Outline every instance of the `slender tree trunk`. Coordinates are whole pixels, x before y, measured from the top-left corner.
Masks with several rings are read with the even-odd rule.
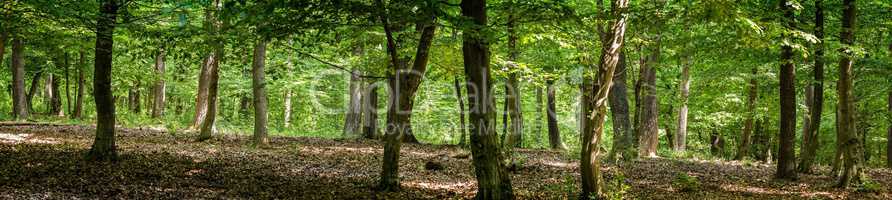
[[[363,134],[365,138],[370,139],[374,139],[378,137],[377,121],[378,119],[378,91],[380,86],[376,83],[371,83],[366,89],[366,94],[364,100],[365,106],[363,111],[364,115],[363,126]]]
[[[199,133],[198,141],[206,140],[211,138],[214,131],[217,113],[218,105],[217,99],[218,95],[219,63],[223,55],[223,46],[222,41],[218,41],[217,39],[213,39],[209,42],[213,50],[212,54],[206,59],[206,65],[208,76],[206,82],[207,91],[206,98],[206,105],[204,117],[196,120],[201,122],[200,135]],[[208,11],[209,20],[205,22],[210,34],[212,38],[217,35],[222,29],[222,22],[218,19],[222,6],[220,0],[214,0]],[[199,91],[199,104],[201,104],[201,91]],[[197,111],[196,117],[200,116]]]
[[[824,13],[822,0],[815,0],[815,7],[816,11],[815,16],[815,25],[814,34],[818,41],[815,47],[814,58],[814,67],[813,71],[814,77],[814,81],[811,85],[813,92],[813,100],[809,109],[811,125],[807,128],[808,131],[803,135],[802,156],[798,168],[799,172],[804,173],[812,173],[812,166],[816,156],[818,147],[820,146],[819,136],[823,107],[823,93],[824,71]]]
[[[88,160],[104,161],[107,160],[117,160],[117,155],[115,141],[115,109],[113,95],[111,85],[113,50],[113,36],[119,4],[116,0],[104,0],[100,6],[100,12],[101,14],[97,20],[94,72],[94,96],[96,107],[97,117],[96,136],[91,148],[87,156]]]
[[[77,69],[77,90],[75,106],[74,111],[71,117],[75,119],[79,119],[82,117],[83,109],[83,105],[85,90],[85,78],[84,69],[86,65],[85,60],[85,53],[82,49],[79,53],[79,57]]]
[[[65,84],[66,102],[66,107],[65,112],[69,113],[70,116],[73,113],[72,108],[72,99],[70,89],[71,86],[70,81],[70,75],[69,71],[70,65],[69,60],[69,56],[67,52],[65,52],[64,55],[64,71],[65,81],[64,86]]]
[[[612,4],[613,8],[612,13],[613,17],[616,21],[612,22],[610,29],[611,33],[606,34],[610,39],[602,39],[602,57],[599,64],[598,77],[598,88],[590,88],[593,90],[586,92],[595,94],[593,99],[593,127],[591,132],[582,133],[582,142],[580,168],[582,180],[582,189],[581,198],[586,198],[595,197],[599,198],[603,197],[602,188],[604,188],[603,182],[601,178],[600,163],[599,159],[601,138],[607,113],[607,100],[613,80],[613,76],[616,68],[619,63],[626,29],[627,18],[627,14],[624,14],[629,2],[628,0],[613,0]]]
[[[466,141],[467,135],[465,119],[465,111],[464,101],[462,97],[461,85],[458,76],[455,76],[453,81],[454,89],[456,93],[457,103],[458,101],[459,119],[460,125],[458,129],[460,137],[459,142],[459,146],[465,146],[467,145]]]
[[[216,74],[216,68],[220,58],[217,55],[216,49],[212,49],[206,56],[201,65],[201,71],[198,78],[198,89],[196,97],[195,115],[194,115],[190,129],[194,130],[201,129],[209,114],[210,98],[211,83],[214,76],[219,76]],[[218,9],[219,0],[213,0],[211,5],[206,9],[204,27],[208,34],[209,43],[218,43],[212,38],[216,34],[219,21],[217,18],[216,12]],[[216,102],[212,103],[216,105]]]
[[[351,137],[356,137],[361,135],[362,108],[361,110],[362,101],[361,80],[359,69],[354,68],[351,72],[348,93],[349,91],[349,97],[348,108],[347,112],[345,116],[345,122],[342,137],[348,138]]]
[[[853,66],[854,62],[853,57],[853,50],[843,47],[844,54],[841,58],[838,71],[839,77],[837,84],[839,117],[839,133],[842,140],[838,140],[843,148],[839,151],[843,152],[844,170],[837,184],[837,187],[847,187],[853,182],[860,182],[861,172],[860,166],[863,160],[863,144],[859,134],[855,129],[855,112],[853,89]],[[841,42],[846,46],[854,45],[854,41],[856,20],[856,7],[855,0],[843,0],[842,29],[840,33]]]
[[[629,112],[629,106],[626,81],[627,71],[625,53],[621,51],[619,61],[616,67],[614,75],[614,82],[610,89],[609,99],[614,135],[613,140],[614,144],[607,159],[615,162],[616,155],[620,155],[622,159],[627,161],[630,160],[636,156],[636,154],[632,147],[634,137],[632,131]]]
[[[494,113],[492,94],[492,80],[490,72],[490,54],[488,44],[479,34],[463,34],[463,57],[467,82],[470,84],[468,88],[468,98],[470,114],[470,126],[469,124],[471,148],[473,156],[473,162],[478,188],[476,199],[483,200],[513,199],[514,195],[509,174],[502,164],[503,156],[499,148],[498,137],[493,123]],[[471,19],[471,23],[476,26],[465,26],[465,33],[480,32],[487,23],[486,8],[486,0],[463,0],[460,5],[462,15]]]
[[[13,83],[12,82],[13,90],[13,107],[15,118],[18,120],[23,120],[28,119],[30,112],[30,100],[33,93],[25,94],[25,85],[24,81],[25,77],[24,58],[24,45],[20,37],[14,37],[12,40],[12,54],[11,52]],[[32,90],[34,87],[32,81]]]
[[[283,123],[285,128],[291,128],[292,108],[292,100],[293,92],[291,86],[286,86],[285,90],[284,103],[284,110]],[[286,69],[289,74],[293,74],[293,69],[294,67],[292,62],[292,58],[293,54],[292,55],[290,51],[286,57]],[[293,46],[293,41],[289,39],[288,43],[289,47]]]
[[[746,118],[744,122],[744,126],[741,137],[738,147],[737,153],[734,159],[737,160],[743,160],[747,155],[748,157],[750,151],[752,142],[753,130],[756,107],[756,103],[758,92],[758,67],[753,67],[752,72],[750,76],[750,81],[748,85],[748,94],[746,108]]]
[[[29,113],[34,113],[35,111],[34,107],[33,106],[33,99],[35,95],[39,92],[38,90],[40,83],[41,76],[44,70],[40,70],[33,75],[30,86],[29,91],[27,94],[27,109]]]
[[[660,52],[661,35],[656,35],[655,42],[651,54],[643,66],[642,69],[644,75],[641,87],[645,95],[642,100],[641,105],[641,121],[639,130],[639,157],[657,157],[656,152],[659,141],[658,117],[659,115],[658,103],[656,87],[656,66],[659,62]]]
[[[164,49],[160,49],[155,59],[155,72],[158,78],[155,82],[153,93],[154,98],[152,112],[152,118],[159,118],[163,116],[165,108],[166,102],[166,98],[165,67],[165,55],[166,51]]]
[[[50,74],[47,85],[49,86],[50,98],[50,108],[49,113],[53,115],[60,116],[64,116],[64,113],[62,109],[62,100],[60,90],[61,85],[58,77],[54,74]]]
[[[681,152],[686,150],[687,129],[688,117],[688,100],[690,84],[690,63],[691,57],[688,55],[686,55],[682,64],[681,81],[679,84],[680,97],[681,105],[679,109],[678,117],[677,122],[677,134],[674,138],[673,143],[674,148],[673,150]],[[750,126],[752,123],[751,118],[750,120]]]
[[[795,169],[795,148],[796,108],[795,73],[792,46],[784,44],[782,44],[781,51],[781,61],[779,77],[780,87],[779,93],[780,95],[780,117],[778,161],[775,177],[781,179],[796,179],[797,175]],[[792,5],[789,5],[788,0],[782,0],[780,5],[784,15],[783,21],[786,27],[793,28],[794,15]],[[790,38],[790,34],[785,34],[785,38]]]
[[[520,85],[517,75],[518,65],[515,63],[519,57],[520,53],[516,47],[518,38],[516,31],[516,26],[517,24],[513,9],[513,1],[509,1],[509,13],[507,25],[508,39],[508,52],[509,70],[506,91],[506,102],[508,114],[511,120],[510,125],[507,144],[505,145],[509,153],[508,156],[513,158],[512,153],[512,147],[522,148],[523,134],[523,117],[521,108],[522,104]]]
[[[131,88],[128,99],[129,101],[129,106],[132,113],[139,114],[141,111],[141,92],[140,94],[141,83],[140,81],[136,81],[133,88]]]
[[[567,148],[562,141],[560,135],[560,131],[558,125],[556,107],[556,99],[555,97],[556,89],[554,86],[554,80],[546,80],[547,111],[546,109],[549,142],[551,149],[563,150]]]
[[[535,144],[542,144],[542,133],[543,121],[545,121],[544,117],[546,112],[543,103],[544,100],[543,95],[543,91],[541,86],[536,86],[536,116],[535,125],[536,129],[534,131]]]
[[[265,76],[265,65],[267,42],[265,39],[261,39],[256,42],[254,49],[254,54],[252,68],[253,82],[254,110],[254,130],[253,141],[255,145],[263,145],[267,144],[267,130],[268,112]]]
[[[429,16],[428,21],[417,24],[421,34],[416,51],[414,62],[411,66],[397,55],[398,50],[396,42],[393,37],[387,17],[382,15],[380,19],[384,27],[387,43],[387,49],[390,59],[390,64],[393,70],[389,85],[391,90],[390,101],[387,116],[387,126],[385,130],[385,137],[384,156],[379,189],[386,191],[394,191],[400,189],[398,170],[399,162],[399,154],[401,141],[418,143],[411,131],[411,117],[415,94],[426,70],[429,57],[429,53],[436,29],[435,16]],[[379,0],[376,2],[384,9],[385,5]]]

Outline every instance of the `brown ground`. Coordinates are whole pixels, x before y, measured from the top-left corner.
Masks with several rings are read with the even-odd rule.
[[[374,191],[381,164],[382,143],[368,140],[337,140],[289,137],[275,137],[268,148],[259,149],[250,147],[245,137],[227,136],[203,143],[191,142],[194,135],[165,133],[158,131],[132,129],[118,130],[118,147],[122,159],[116,163],[94,163],[82,161],[83,153],[88,149],[93,137],[93,128],[89,126],[13,125],[0,125],[0,199],[232,199],[442,199],[464,199],[473,197],[476,187],[469,159],[459,155],[467,155],[467,151],[454,147],[408,144],[403,146],[400,163],[403,191],[384,193]],[[649,159],[623,165],[621,170],[615,165],[605,166],[606,180],[614,185],[631,185],[624,191],[626,199],[892,199],[890,188],[883,192],[858,192],[854,189],[843,190],[831,188],[831,179],[822,175],[803,175],[798,182],[772,181],[773,166],[719,161],[683,161],[667,159]],[[520,150],[523,167],[511,176],[518,199],[574,199],[578,184],[577,163],[564,153],[538,150]],[[695,177],[701,186],[692,191],[683,191],[677,187],[677,176],[683,173]],[[887,189],[892,182],[892,170],[870,170],[870,177]],[[424,168],[426,161],[437,161],[445,164],[445,170],[430,171]]]

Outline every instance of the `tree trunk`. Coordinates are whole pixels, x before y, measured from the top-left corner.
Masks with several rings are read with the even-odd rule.
[[[28,119],[30,110],[30,95],[26,96],[24,78],[25,80],[24,55],[24,45],[20,37],[14,37],[12,40],[12,54],[11,52],[13,84],[12,82],[13,92],[13,105],[14,115],[17,120],[23,120]]]
[[[209,104],[211,83],[214,76],[218,76],[215,70],[219,58],[216,53],[216,48],[207,54],[201,65],[201,70],[198,79],[198,86],[197,90],[195,112],[190,129],[194,130],[201,129],[208,115]],[[213,38],[217,31],[217,25],[220,21],[216,17],[216,12],[219,4],[219,0],[213,0],[210,5],[205,14],[205,21],[203,25],[208,34],[207,38],[209,43],[216,43]]]
[[[690,73],[691,57],[688,55],[686,55],[682,64],[681,81],[679,84],[680,97],[681,105],[679,109],[678,117],[677,122],[677,134],[674,138],[673,143],[674,149],[672,150],[681,152],[686,150],[687,127],[688,119],[688,102],[690,83]],[[750,118],[750,126],[752,122]]]
[[[40,83],[41,76],[43,72],[43,70],[42,70],[35,72],[31,80],[29,91],[27,94],[27,101],[26,103],[28,112],[30,113],[34,113],[35,111],[33,105],[33,100],[34,96],[38,93],[38,90]]]
[[[822,0],[815,0],[815,7],[816,11],[815,16],[815,25],[814,34],[818,41],[815,47],[814,58],[814,67],[813,71],[814,77],[814,81],[811,85],[813,92],[813,100],[807,111],[810,113],[810,126],[806,128],[803,136],[802,153],[802,157],[798,166],[799,173],[812,173],[812,166],[814,162],[818,147],[820,146],[819,136],[823,107],[823,92],[824,70],[824,13]]]
[[[737,160],[743,160],[747,156],[749,156],[750,149],[751,149],[754,121],[756,109],[756,103],[758,92],[758,67],[753,67],[752,72],[750,76],[750,81],[748,87],[748,95],[746,107],[746,118],[744,122],[744,129],[743,127],[740,143],[738,147],[737,153],[734,159]]]
[[[656,86],[656,65],[659,64],[661,36],[657,34],[651,54],[641,69],[644,75],[642,82],[642,91],[644,96],[641,103],[641,113],[639,133],[639,157],[657,157],[656,152],[659,141],[658,117],[659,113]]]
[[[796,108],[795,73],[792,46],[784,44],[782,44],[781,61],[779,77],[780,87],[779,91],[780,97],[780,117],[778,161],[775,177],[781,179],[796,179],[797,175],[795,169],[795,148]],[[786,0],[782,0],[780,5],[784,15],[785,26],[792,29],[794,17],[793,9]],[[790,34],[785,34],[785,38],[790,38]]]
[[[502,164],[503,156],[499,148],[497,133],[493,131],[495,127],[493,123],[494,113],[492,94],[492,81],[490,71],[490,54],[488,44],[480,34],[463,34],[463,57],[467,82],[470,84],[468,91],[468,98],[470,114],[470,126],[469,124],[471,148],[473,156],[473,162],[478,188],[476,199],[483,200],[514,199],[514,196],[509,174]],[[472,26],[465,26],[465,33],[475,32],[479,33],[487,23],[486,8],[486,0],[463,0],[460,5],[462,15],[471,19]]]
[[[556,107],[556,101],[555,97],[556,89],[554,86],[554,80],[546,80],[546,87],[547,111],[546,109],[549,142],[551,149],[563,150],[567,148],[562,141],[560,135],[560,131],[558,125]]]
[[[544,101],[542,87],[540,86],[536,86],[536,113],[535,128],[534,132],[535,144],[541,144],[542,142],[542,130],[544,118],[546,111],[543,111],[545,107],[544,108],[543,101]]]
[[[509,1],[509,13],[507,25],[508,39],[507,43],[508,49],[508,63],[509,69],[506,91],[506,102],[508,114],[511,120],[507,142],[505,146],[508,147],[509,157],[513,158],[511,151],[513,147],[522,148],[523,134],[523,117],[521,108],[522,104],[521,95],[517,72],[519,66],[516,63],[520,53],[516,47],[518,36],[516,32],[516,20],[513,9],[513,1]]]
[[[96,136],[91,148],[86,159],[99,161],[116,160],[118,156],[116,151],[115,138],[115,109],[113,95],[111,85],[113,50],[113,36],[119,4],[116,0],[105,0],[100,6],[101,14],[97,20],[94,72],[94,94],[97,116]]]
[[[632,148],[632,143],[634,143],[634,136],[632,132],[630,119],[626,80],[627,69],[626,62],[625,53],[621,51],[619,61],[616,67],[614,75],[615,79],[610,89],[609,100],[611,112],[614,134],[613,140],[614,144],[607,159],[614,162],[617,154],[621,156],[623,160],[629,161],[637,155]]]
[[[839,77],[837,84],[839,117],[839,133],[842,140],[838,141],[841,145],[843,154],[844,170],[838,182],[837,187],[847,187],[853,182],[859,182],[861,175],[860,166],[863,160],[862,154],[863,150],[861,137],[855,129],[855,111],[853,91],[853,58],[854,54],[852,49],[847,49],[848,46],[854,45],[856,13],[856,7],[855,0],[843,0],[842,30],[840,33],[840,40],[844,45],[838,71]]]
[[[79,53],[79,57],[77,69],[77,90],[75,106],[74,111],[71,117],[75,119],[81,119],[83,111],[83,106],[85,90],[85,78],[84,69],[86,64],[85,61],[85,53],[82,49]]]
[[[347,112],[345,116],[345,123],[343,132],[342,137],[348,138],[351,137],[356,137],[361,135],[361,131],[362,111],[361,107],[362,103],[361,80],[359,69],[355,68],[351,71],[351,75],[349,85],[349,97],[348,108]]]
[[[613,0],[612,18],[617,20],[611,24],[611,32],[605,35],[609,36],[609,39],[602,39],[602,56],[599,63],[598,78],[598,88],[589,88],[593,91],[586,92],[594,94],[592,120],[593,124],[592,131],[582,133],[582,142],[580,168],[582,180],[582,189],[581,198],[587,198],[594,197],[599,198],[603,197],[602,188],[605,187],[601,178],[600,163],[599,159],[601,138],[607,113],[607,101],[612,83],[615,70],[620,60],[621,54],[626,28],[627,15],[623,14],[628,6],[629,0]]]
[[[284,103],[284,109],[283,124],[285,128],[291,128],[292,108],[292,100],[293,92],[291,86],[286,86],[285,90]],[[293,69],[294,67],[291,59],[293,54],[289,52],[286,57],[286,69],[289,74],[293,74]],[[288,46],[291,47],[293,46],[293,40],[288,40]]]
[[[152,118],[159,118],[163,116],[165,108],[166,102],[166,98],[165,67],[165,53],[166,53],[164,49],[160,49],[155,59],[155,72],[157,76],[158,76],[153,89],[153,95],[154,97],[152,109]]]
[[[223,42],[213,39],[209,42],[213,50],[212,54],[207,57],[203,71],[207,68],[207,74],[202,74],[207,75],[206,82],[207,92],[205,96],[206,102],[206,106],[204,116],[200,118],[201,114],[200,109],[196,112],[196,122],[201,121],[201,126],[198,141],[206,140],[211,138],[214,130],[217,112],[217,106],[219,71],[219,63],[223,56]],[[209,31],[209,35],[213,38],[218,35],[222,28],[222,22],[218,19],[222,6],[220,0],[214,0],[207,12],[208,17],[205,25]],[[198,104],[202,101],[201,91],[199,91]]]
[[[378,137],[377,121],[378,119],[378,91],[380,86],[376,83],[371,83],[366,89],[366,94],[364,100],[365,105],[363,111],[364,115],[363,126],[363,134],[366,139],[374,139]]]
[[[265,65],[267,41],[265,39],[261,39],[255,42],[254,53],[252,68],[253,81],[252,79],[254,102],[254,130],[253,141],[255,145],[263,145],[267,144],[267,130],[268,112],[265,76]]]
[[[399,162],[399,154],[401,142],[409,142],[418,143],[411,131],[411,117],[415,94],[426,70],[429,57],[429,51],[436,31],[435,16],[430,16],[427,21],[418,24],[421,34],[416,51],[414,62],[411,67],[404,61],[398,57],[398,51],[396,42],[393,37],[389,22],[385,16],[381,16],[381,21],[384,27],[387,43],[387,49],[390,59],[390,64],[393,69],[389,85],[391,90],[390,101],[387,116],[387,125],[385,132],[384,156],[379,189],[386,191],[394,191],[400,189],[398,170]],[[376,2],[384,8],[383,2],[380,0]]]
[[[64,112],[62,110],[62,100],[60,90],[60,81],[57,75],[51,73],[48,79],[47,85],[49,86],[50,98],[50,105],[49,114],[60,116],[64,116]]]
[[[888,123],[887,124],[888,126],[887,131],[886,158],[886,162],[887,168],[888,168],[892,169],[892,87],[890,87],[888,97],[888,108],[887,119]]]
[[[465,119],[465,111],[464,101],[462,97],[461,85],[458,76],[455,76],[453,82],[455,93],[456,91],[456,96],[458,104],[459,116],[460,121],[460,125],[458,129],[460,137],[459,140],[459,146],[465,146],[467,145],[466,141],[467,135]]]
[[[69,113],[70,116],[73,111],[72,110],[72,99],[70,89],[71,86],[70,81],[70,75],[69,71],[70,65],[69,60],[69,56],[67,52],[65,52],[64,55],[64,71],[65,81],[64,86],[65,84],[66,103],[66,107],[65,112]]]
[[[133,86],[130,90],[130,92],[128,96],[128,104],[130,109],[132,113],[137,114],[139,114],[141,110],[141,95],[140,91],[141,83],[140,81],[136,81]]]

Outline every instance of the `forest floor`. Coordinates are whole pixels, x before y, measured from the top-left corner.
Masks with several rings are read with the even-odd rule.
[[[374,189],[380,172],[383,143],[371,140],[338,140],[292,137],[272,137],[267,148],[252,148],[245,136],[225,135],[207,142],[193,142],[193,134],[174,134],[148,129],[119,129],[117,143],[121,159],[117,163],[87,162],[81,159],[93,140],[93,126],[25,125],[0,125],[0,199],[244,199],[465,199],[474,197],[476,186],[468,151],[457,147],[416,144],[403,144],[400,163],[403,190],[399,192],[378,192]],[[702,161],[653,158],[618,165],[608,164],[602,168],[607,171],[605,178],[614,194],[621,193],[628,199],[892,199],[889,189],[867,192],[851,189],[836,189],[832,187],[832,179],[823,175],[803,175],[795,182],[772,180],[774,166],[765,164],[722,161]],[[578,189],[578,162],[563,152],[540,150],[518,150],[522,166],[511,174],[515,194],[521,199],[574,199]],[[892,185],[892,171],[884,169],[870,169],[868,175],[884,189]],[[442,162],[444,170],[428,170],[425,166],[428,161]],[[818,169],[824,174],[828,169]]]

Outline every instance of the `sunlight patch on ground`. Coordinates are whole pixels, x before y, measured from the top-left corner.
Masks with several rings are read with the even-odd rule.
[[[32,134],[18,134],[0,133],[0,143],[9,144],[29,143],[44,144],[59,144],[60,142],[50,138],[46,140],[42,139],[34,138],[33,139]]]
[[[759,187],[748,186],[744,185],[726,184],[723,184],[721,187],[723,190],[736,192],[751,193],[755,194],[772,195],[785,195],[792,194],[789,192],[785,192],[768,189]]]
[[[553,167],[564,168],[570,168],[574,167],[574,165],[573,163],[558,161],[554,161],[548,160],[550,161],[543,161],[542,163],[545,165]]]
[[[427,189],[432,190],[445,190],[456,191],[471,187],[475,184],[469,181],[467,182],[445,182],[441,183],[433,182],[411,181],[404,181],[404,185],[411,187]]]

